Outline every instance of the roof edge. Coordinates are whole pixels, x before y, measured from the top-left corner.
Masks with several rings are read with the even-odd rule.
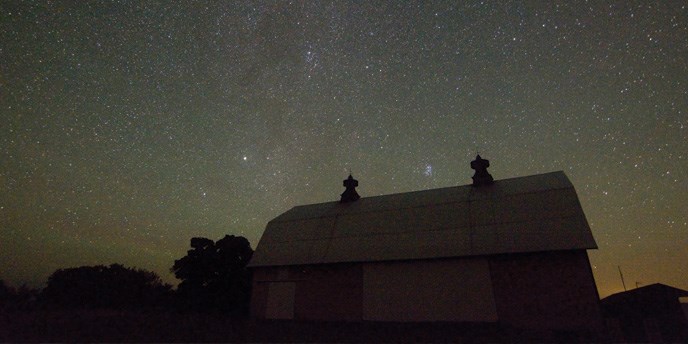
[[[425,261],[454,259],[474,259],[484,257],[488,257],[504,255],[519,255],[534,254],[546,252],[577,251],[586,251],[592,249],[597,249],[597,247],[592,248],[581,248],[563,249],[543,250],[539,250],[516,252],[505,252],[489,254],[457,255],[434,257],[398,259],[361,260],[322,262],[298,264],[255,264],[251,262],[246,266],[250,268],[279,267],[299,266],[318,265],[349,264],[373,263],[388,262],[412,262],[421,260]]]

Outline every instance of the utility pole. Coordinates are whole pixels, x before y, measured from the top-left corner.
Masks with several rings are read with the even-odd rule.
[[[621,269],[620,265],[616,267],[618,267],[618,269],[623,286],[625,292],[626,291],[627,291],[623,275]]]

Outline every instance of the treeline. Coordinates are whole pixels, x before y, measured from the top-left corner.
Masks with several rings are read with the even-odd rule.
[[[172,285],[164,283],[156,273],[140,269],[126,267],[120,264],[88,266],[73,268],[59,269],[49,276],[46,286],[42,290],[32,289],[23,286],[17,289],[8,286],[4,281],[0,280],[0,309],[105,309],[126,310],[149,309],[206,312],[220,312],[232,315],[241,316],[248,314],[251,286],[251,275],[246,266],[253,253],[248,240],[239,236],[227,235],[216,242],[206,238],[191,238],[191,248],[184,257],[174,261],[170,271],[181,281],[175,290]]]

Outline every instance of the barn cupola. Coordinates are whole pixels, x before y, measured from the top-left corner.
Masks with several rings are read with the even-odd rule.
[[[493,184],[493,178],[487,171],[487,169],[490,165],[489,160],[481,158],[478,153],[475,160],[471,162],[471,168],[475,170],[474,176],[472,177],[473,181],[473,186],[489,185]]]
[[[355,189],[358,185],[358,181],[353,178],[351,173],[348,178],[343,181],[343,185],[346,189],[341,195],[340,203],[344,203],[353,202],[359,199],[360,197]]]

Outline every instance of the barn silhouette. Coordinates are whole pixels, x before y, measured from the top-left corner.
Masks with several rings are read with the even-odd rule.
[[[490,162],[478,156],[470,165],[476,171],[471,185],[444,188],[371,197],[360,197],[354,188],[359,184],[351,175],[343,183],[346,188],[339,201],[293,207],[269,222],[249,264],[253,271],[252,316],[258,319],[286,319],[323,321],[442,322],[495,323],[517,328],[574,331],[595,331],[601,324],[599,299],[586,250],[597,247],[573,185],[562,171],[495,181],[487,171]]]

